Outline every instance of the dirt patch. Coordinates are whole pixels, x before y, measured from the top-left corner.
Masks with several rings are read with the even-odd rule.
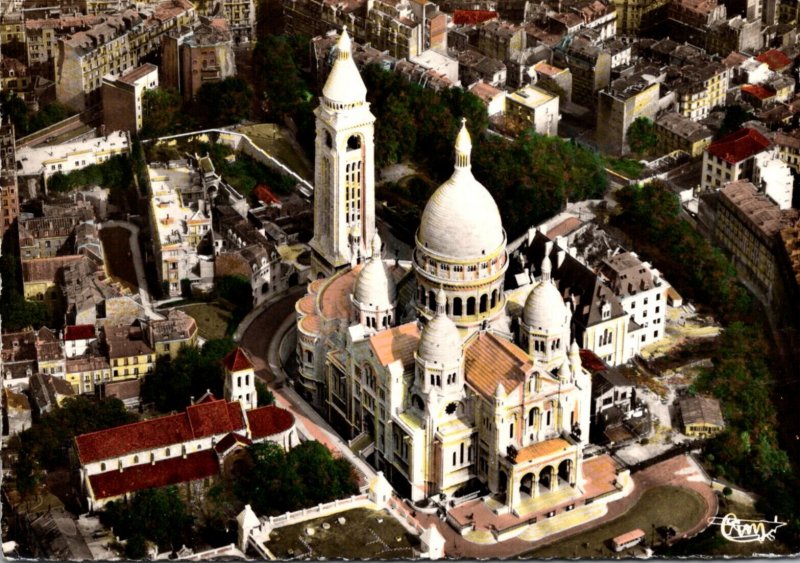
[[[387,511],[377,511],[366,509],[357,509],[277,529],[272,532],[267,548],[279,559],[403,559],[412,557],[414,547],[419,545],[418,538],[409,534]],[[339,518],[345,518],[345,524],[339,524]]]

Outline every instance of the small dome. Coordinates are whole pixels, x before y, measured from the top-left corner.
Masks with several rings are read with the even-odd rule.
[[[526,325],[535,330],[551,330],[558,329],[569,325],[570,318],[569,311],[561,295],[555,285],[548,281],[541,281],[535,286],[526,299],[523,314],[523,320]]]
[[[367,90],[353,59],[351,51],[351,42],[345,26],[336,45],[337,55],[322,91],[323,97],[330,102],[341,104],[352,104],[366,101]]]
[[[491,253],[504,244],[505,237],[498,207],[488,190],[473,177],[470,164],[471,141],[466,126],[463,124],[456,141],[456,165],[452,176],[433,193],[424,210],[417,236],[421,247],[439,255],[461,259],[478,259],[483,255]]]
[[[354,289],[354,300],[362,305],[383,307],[390,306],[395,302],[397,293],[393,277],[388,273],[379,252],[369,259],[357,276]]]
[[[425,361],[443,365],[456,363],[460,361],[462,354],[463,341],[455,324],[445,313],[445,295],[441,288],[437,295],[437,313],[423,329],[420,338],[417,353],[419,357]]]

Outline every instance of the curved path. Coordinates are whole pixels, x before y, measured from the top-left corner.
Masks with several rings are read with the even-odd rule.
[[[129,245],[132,255],[141,302],[148,316],[158,318],[163,318],[161,314],[155,313],[152,305],[145,274],[144,263],[141,253],[138,237],[140,229],[135,224],[124,221],[112,220],[98,224],[98,230],[116,227],[124,229],[130,232]]]
[[[454,529],[434,515],[427,515],[417,512],[414,518],[419,526],[425,528],[435,525],[446,540],[446,553],[451,557],[474,558],[500,558],[517,556],[613,520],[627,512],[639,501],[646,490],[663,485],[672,485],[693,490],[701,495],[706,504],[706,515],[692,528],[678,537],[690,537],[706,528],[708,519],[717,513],[717,499],[706,476],[690,456],[680,455],[633,474],[634,490],[626,497],[609,504],[607,513],[602,517],[550,536],[545,540],[533,543],[516,538],[500,543],[488,544],[472,543],[458,534]],[[267,382],[285,378],[277,353],[280,342],[293,327],[294,303],[303,292],[290,290],[286,294],[264,304],[243,323],[241,331],[237,331],[237,339],[251,354],[256,364],[256,373]],[[272,389],[278,405],[291,411],[296,417],[299,431],[307,438],[315,439],[323,443],[332,451],[350,460],[357,467],[362,485],[375,475],[374,470],[352,453],[346,443],[322,418],[311,406],[298,396],[289,385],[278,389]]]

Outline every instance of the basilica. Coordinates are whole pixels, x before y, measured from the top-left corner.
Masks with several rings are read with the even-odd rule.
[[[546,253],[523,307],[510,308],[503,283],[509,263],[506,236],[496,202],[471,171],[471,139],[464,122],[455,140],[453,175],[433,193],[423,212],[411,261],[387,260],[375,224],[373,145],[375,119],[366,100],[366,89],[352,58],[350,40],[345,29],[338,40],[333,65],[316,112],[315,211],[312,266],[318,277],[297,304],[297,389],[386,477],[400,494],[417,501],[431,497],[456,498],[468,491],[481,490],[493,499],[496,513],[520,516],[562,505],[568,511],[603,489],[591,475],[583,453],[589,434],[591,378],[582,366],[579,347],[570,335],[571,311],[551,278],[550,252]],[[606,462],[610,491],[623,488],[611,461]]]

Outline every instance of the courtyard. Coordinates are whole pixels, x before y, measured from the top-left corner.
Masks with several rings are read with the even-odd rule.
[[[176,308],[183,311],[194,318],[197,324],[199,336],[206,340],[226,338],[232,318],[232,313],[217,303],[212,302],[210,303],[201,303],[181,306]]]
[[[133,292],[138,292],[137,276],[130,246],[130,231],[121,227],[108,227],[100,230],[99,235],[102,244],[107,272],[114,280],[120,282]]]
[[[689,530],[702,518],[706,511],[706,504],[699,494],[689,489],[666,485],[647,490],[630,510],[618,518],[603,525],[527,553],[521,557],[539,559],[555,557],[608,558],[616,555],[610,546],[610,539],[629,531],[639,528],[647,533],[646,544],[652,545],[654,536],[657,545],[663,541],[654,530],[670,526],[674,528],[680,533]]]
[[[387,512],[360,508],[313,520],[275,529],[270,535],[270,540],[265,546],[279,559],[406,559],[412,557],[414,548],[419,548],[419,539],[412,535]]]

